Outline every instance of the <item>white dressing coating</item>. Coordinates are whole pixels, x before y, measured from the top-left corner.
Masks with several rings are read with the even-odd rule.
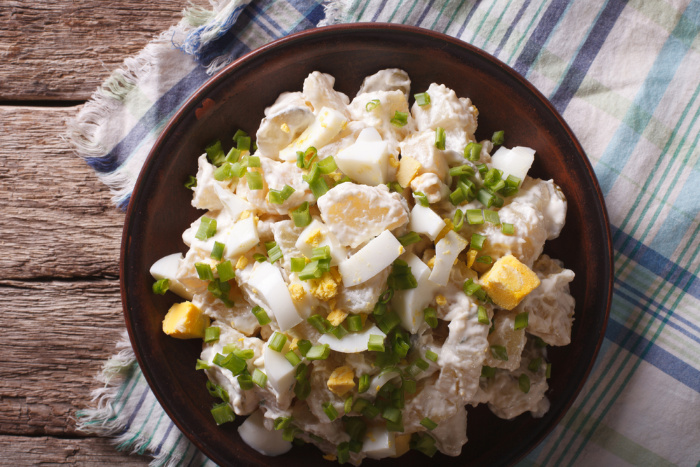
[[[488,404],[494,415],[508,419],[526,412],[539,417],[547,411],[546,351],[535,344],[534,335],[553,346],[570,343],[575,304],[568,287],[575,274],[543,253],[546,241],[558,237],[565,223],[567,200],[554,181],[534,179],[527,175],[537,154],[525,146],[494,148],[490,140],[476,140],[478,110],[472,102],[441,83],[412,91],[410,78],[404,70],[386,69],[367,77],[352,101],[335,87],[335,77],[314,71],[304,80],[302,92],[285,92],[266,110],[255,136],[260,167],[247,169],[261,174],[262,188],[249,185],[249,176],[214,179],[215,165],[200,155],[192,205],[205,211],[182,235],[188,253],[168,255],[152,265],[152,277],[170,279],[170,290],[191,301],[188,310],[200,310],[220,332],[219,339],[203,344],[201,356],[209,381],[227,392],[230,406],[238,416],[252,415],[238,429],[245,443],[265,455],[280,455],[292,447],[272,425],[278,417],[291,418],[297,436],[329,455],[338,454],[338,446],[349,441],[344,416],[363,417],[368,427],[359,452],[349,452],[349,462],[357,466],[365,459],[404,455],[412,435],[434,440],[435,447],[446,455],[458,456],[466,440],[466,405]],[[485,223],[453,225],[456,210],[487,209],[475,198],[454,205],[448,196],[456,189],[459,175],[448,175],[451,168],[464,165],[474,168],[476,174],[465,176],[478,192],[487,183],[476,168],[479,163],[522,179],[518,193],[493,206]],[[468,280],[497,294],[524,283],[515,276],[510,283],[489,271],[500,258],[511,255],[540,280],[539,285],[508,312],[478,294],[466,295],[463,286]],[[390,394],[394,405],[409,377],[416,382],[416,393],[404,393],[405,405],[400,410],[403,433],[389,432],[382,416],[365,419],[366,414],[345,408],[347,398],[374,403]],[[305,358],[308,345],[328,347],[327,359]],[[476,141],[483,146],[476,162],[463,157],[466,146]],[[268,347],[274,333],[284,334],[287,342],[279,352]],[[296,152],[315,147],[316,157],[298,165]],[[247,375],[264,372],[267,384],[248,387]],[[368,350],[371,335],[384,342],[385,353]],[[198,232],[204,216],[216,222],[216,230]],[[415,92],[430,95],[429,105],[412,104]],[[438,127],[445,131],[445,150],[435,147]],[[527,328],[514,330],[517,317],[528,313]],[[469,245],[474,233],[484,236],[483,246]],[[308,219],[292,214],[308,202]],[[317,175],[329,189],[308,178],[319,167],[324,168]],[[218,366],[231,353],[238,358],[232,366]],[[429,431],[420,422],[427,417],[438,425]],[[422,192],[430,205],[416,203],[415,192]],[[531,386],[526,394],[518,385],[526,376]],[[221,259],[214,252],[215,242],[225,245]],[[481,376],[484,365],[492,368],[493,376]],[[333,422],[326,413],[332,407],[339,415]],[[298,396],[306,383],[309,396]],[[427,308],[434,317],[426,321]],[[244,150],[242,162],[251,154]]]

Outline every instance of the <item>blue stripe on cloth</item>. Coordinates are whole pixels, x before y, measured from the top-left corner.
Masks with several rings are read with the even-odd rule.
[[[430,0],[426,6],[425,7],[418,20],[415,24],[417,26],[421,26],[421,25],[423,21],[426,17],[430,10],[434,2],[434,0]]]
[[[155,102],[151,108],[145,113],[131,131],[104,157],[86,159],[87,163],[95,170],[100,173],[110,173],[119,168],[129,157],[132,153],[154,129],[160,125],[164,116],[168,116],[178,108],[187,97],[210,77],[203,68],[197,67],[177,83]]]
[[[513,68],[520,74],[525,76],[535,61],[546,42],[570,4],[570,0],[554,0],[547,8],[531,35],[519,56]]]
[[[132,412],[129,418],[126,422],[122,431],[122,434],[126,432],[130,429],[133,422],[145,400],[147,396],[151,393],[150,389],[148,385],[144,385],[142,388],[142,393],[136,405],[132,410]]]
[[[282,37],[284,33],[284,29],[271,17],[265,14],[263,10],[256,6],[252,6],[251,11],[246,11],[244,15],[248,17],[249,21],[254,23],[265,32],[269,36],[275,39]],[[277,30],[272,30],[269,26],[273,27]]]
[[[612,318],[608,323],[605,337],[633,354],[656,367],[660,370],[694,390],[700,393],[700,371],[684,362],[657,345],[651,343],[647,338],[643,337],[636,333],[632,339],[626,338],[631,331]]]
[[[494,56],[499,57],[501,51],[507,42],[511,35],[515,27],[519,22],[530,4],[530,0],[525,0],[511,23],[508,27],[507,30],[493,54]]]
[[[466,18],[461,27],[455,36],[456,37],[460,39],[471,19],[478,7],[481,2],[481,0],[476,0],[468,13]]]
[[[283,35],[308,29],[316,26],[319,22],[325,18],[325,9],[322,0],[301,0],[287,2],[298,11],[300,12],[303,18],[293,29],[284,33]]]
[[[667,324],[697,343],[700,344],[700,328],[677,313],[653,297],[633,286],[620,280],[616,280],[615,284],[617,288],[615,293],[619,294],[624,297],[629,303],[638,308],[647,311],[651,309],[659,309],[664,313],[673,317]],[[620,291],[624,288],[625,292]]]
[[[664,95],[678,68],[689,49],[688,42],[692,42],[698,33],[698,26],[689,21],[683,21],[679,20],[660,51],[628,111],[595,168],[603,194],[608,195],[618,176],[623,170],[632,155],[643,132]],[[692,0],[684,14],[697,16],[700,12],[700,1]]]
[[[166,420],[170,423],[168,423],[168,427],[162,437],[157,447],[154,451],[154,457],[157,457],[161,452],[162,448],[170,433],[174,427],[175,426],[171,419],[169,418]]]
[[[615,226],[611,225],[611,230],[615,236],[614,248],[621,253],[658,276],[666,279],[666,281],[674,286],[684,290],[688,294],[697,299],[700,299],[700,282],[697,281],[697,276],[692,272],[671,261],[661,254],[620,230]],[[624,249],[620,250],[620,245],[624,245]]]
[[[627,0],[611,0],[606,5],[589,31],[585,41],[570,64],[566,74],[555,92],[550,98],[551,102],[559,112],[563,113],[583,81],[593,61],[604,44],[610,32],[616,23],[626,4]]]
[[[382,0],[375,13],[371,20],[371,22],[376,22],[378,18],[383,11],[388,1],[389,0]]]

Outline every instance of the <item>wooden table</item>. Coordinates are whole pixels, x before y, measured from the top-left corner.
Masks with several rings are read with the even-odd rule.
[[[151,38],[180,20],[185,0],[123,0],[115,2],[68,0],[1,0],[0,5],[0,325],[0,465],[35,465],[40,463],[119,464],[147,465],[148,458],[119,453],[106,439],[88,437],[76,431],[75,411],[91,406],[90,393],[98,384],[94,378],[105,360],[110,357],[124,327],[119,291],[118,264],[123,214],[111,205],[109,191],[99,182],[91,169],[73,153],[63,138],[66,120],[74,116],[91,94],[125,58],[138,52]]]

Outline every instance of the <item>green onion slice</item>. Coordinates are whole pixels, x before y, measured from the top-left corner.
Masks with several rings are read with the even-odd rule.
[[[152,289],[153,293],[161,295],[164,295],[169,289],[170,284],[170,280],[166,278],[164,278],[157,281],[152,285]]]
[[[365,107],[366,111],[370,112],[380,105],[380,100],[378,99],[375,99],[368,101]]]
[[[463,211],[461,209],[457,209],[454,215],[453,220],[453,226],[454,231],[459,232],[463,226],[464,224],[464,219],[465,219]]]
[[[226,401],[212,406],[211,413],[217,425],[220,425],[224,423],[231,422],[235,420],[235,415],[233,411]]]
[[[309,210],[309,202],[305,202],[295,209],[290,211],[290,213],[296,227],[304,227],[308,226],[311,222],[311,216]]]
[[[415,243],[421,242],[421,238],[419,234],[413,231],[411,231],[406,234],[398,238],[399,242],[405,247]]]
[[[473,142],[469,142],[464,151],[464,157],[469,160],[474,162],[479,160],[482,149],[482,144],[477,143]]]
[[[285,345],[287,340],[287,336],[276,331],[275,331],[271,337],[269,341],[268,347],[274,351],[281,352]]]
[[[514,330],[520,330],[526,328],[528,325],[528,316],[529,316],[528,312],[521,312],[523,313],[519,313],[515,316],[514,325]]]
[[[259,190],[263,189],[263,182],[262,173],[255,171],[251,171],[249,170],[246,174],[247,183],[250,190]]]
[[[504,361],[508,361],[508,357],[507,350],[505,346],[497,345],[491,345],[490,348],[491,353],[493,357],[494,358],[498,360]]]
[[[526,373],[524,373],[519,376],[518,381],[518,385],[520,390],[524,393],[528,393],[530,389],[530,380]]]
[[[425,356],[427,359],[433,362],[437,362],[438,358],[438,354],[428,349]]]
[[[222,164],[225,159],[225,154],[222,148],[221,141],[218,140],[205,147],[205,151],[210,162],[217,167]]]
[[[225,244],[215,241],[210,255],[212,258],[220,261],[222,259],[225,247]]]
[[[330,421],[334,421],[338,416],[338,412],[337,411],[331,402],[327,402],[323,404],[322,403],[322,407],[325,414],[326,414]]]
[[[364,374],[360,376],[358,384],[358,393],[362,393],[366,392],[369,388],[370,380],[370,378],[368,374]]]
[[[420,424],[425,427],[429,430],[433,430],[434,429],[439,425],[426,416],[425,418],[421,420]]]
[[[421,192],[417,191],[413,193],[413,195],[415,199],[420,205],[424,207],[428,207],[429,206],[429,202],[426,195]]]
[[[202,216],[198,230],[195,236],[198,239],[204,241],[216,234],[217,224],[217,220],[213,219],[206,216]]]
[[[252,377],[252,381],[257,385],[262,388],[266,387],[267,380],[267,376],[264,372],[257,368],[253,371]]]
[[[265,325],[270,323],[271,321],[266,311],[261,307],[256,305],[257,306],[253,307],[251,311],[258,321],[260,325]]]
[[[362,319],[360,315],[351,315],[346,318],[347,327],[350,332],[357,332],[362,331],[363,327],[362,323]]]
[[[227,261],[220,263],[216,266],[220,281],[224,281],[225,282],[235,278],[235,271],[231,261],[227,260]]]
[[[297,366],[300,362],[301,364],[301,359],[292,349],[285,354],[285,357],[289,362],[292,366]]]
[[[290,262],[291,272],[299,272],[303,270],[306,265],[306,259],[302,257],[295,257],[290,259]]]
[[[440,127],[436,127],[435,140],[435,147],[440,150],[445,150],[445,144],[446,136],[444,128]]]
[[[481,324],[489,325],[491,323],[490,322],[486,308],[480,305],[478,307],[478,323]]]
[[[188,178],[184,184],[185,188],[191,189],[193,190],[197,185],[197,180],[195,176],[189,174]]]
[[[369,351],[383,352],[385,351],[384,340],[384,336],[378,335],[373,334],[369,336],[368,349]]]
[[[471,248],[478,250],[482,250],[484,242],[486,240],[486,236],[480,234],[474,233],[473,232],[471,239]]]
[[[514,230],[514,225],[509,223],[502,223],[501,226],[502,233],[506,235],[513,235],[515,231]]]
[[[493,133],[492,137],[492,141],[494,145],[502,145],[504,142],[504,132],[505,131],[501,130]]]
[[[210,369],[210,365],[206,361],[199,359],[197,359],[196,365],[195,369],[198,370],[206,369]]]
[[[437,315],[435,308],[432,307],[428,307],[424,309],[424,319],[427,324],[432,328],[434,329],[438,326]]]
[[[205,329],[204,340],[205,343],[214,342],[218,341],[220,336],[220,328],[215,326],[210,326]]]
[[[214,276],[210,265],[206,263],[195,263],[195,268],[198,275],[199,279],[206,280],[210,281],[214,279]]]
[[[406,125],[407,123],[408,113],[396,111],[393,117],[391,118],[390,123],[397,127],[402,127]]]
[[[306,354],[306,358],[309,360],[323,360],[327,359],[330,354],[330,348],[328,344],[324,344],[322,345],[315,345],[310,348]]]
[[[419,93],[414,95],[415,100],[418,105],[421,106],[425,106],[430,104],[431,102],[429,94],[426,92],[422,92],[424,93]]]

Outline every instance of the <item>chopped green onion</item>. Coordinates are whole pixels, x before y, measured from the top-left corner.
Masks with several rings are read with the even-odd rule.
[[[471,296],[475,296],[478,300],[483,301],[486,299],[486,294],[484,290],[483,291],[480,284],[474,283],[472,279],[468,279],[463,285],[463,290],[466,295]]]
[[[382,414],[382,418],[391,422],[398,423],[402,419],[402,415],[400,410],[394,407],[388,406],[383,410]]]
[[[502,223],[501,226],[502,233],[506,235],[513,235],[514,233],[514,225],[509,223]]]
[[[378,327],[386,334],[387,334],[397,326],[400,324],[401,320],[397,314],[393,312],[388,312],[376,319]]]
[[[220,261],[222,259],[224,250],[225,248],[225,244],[215,241],[212,250],[210,254],[211,258],[215,259]]]
[[[364,374],[360,376],[358,384],[358,393],[362,393],[366,392],[369,388],[370,380],[370,378],[368,374]]]
[[[404,379],[403,381],[403,385],[402,387],[405,392],[409,394],[413,394],[416,392],[417,388],[417,384],[415,380],[411,379]]]
[[[189,174],[188,178],[184,184],[185,188],[191,189],[193,190],[197,185],[197,180],[195,176]]]
[[[378,99],[375,99],[368,101],[365,107],[366,111],[370,112],[380,105],[380,100]]]
[[[476,262],[484,264],[492,264],[493,262],[493,260],[491,256],[487,255],[482,255],[484,256],[480,256],[475,259]]]
[[[285,355],[285,357],[289,362],[292,366],[297,366],[301,361],[300,357],[292,350],[289,350]]]
[[[198,275],[199,279],[204,280],[208,280],[210,281],[214,279],[214,276],[210,265],[206,263],[195,263],[195,268]]]
[[[309,186],[315,198],[317,199],[324,195],[324,194],[330,190],[324,178],[318,177],[316,180],[309,182]]]
[[[406,234],[398,238],[399,242],[405,247],[415,243],[421,242],[421,238],[419,234],[413,231],[411,231]]]
[[[549,379],[551,376],[551,363],[547,363],[546,368],[545,375],[546,379]]]
[[[231,261],[227,261],[220,263],[216,266],[220,281],[228,281],[235,278],[235,271]]]
[[[497,345],[491,345],[490,348],[491,353],[493,357],[494,358],[498,360],[504,361],[508,361],[508,357],[507,350],[505,346]]]
[[[449,175],[453,177],[465,176],[469,177],[475,174],[474,168],[472,166],[465,164],[465,165],[449,168]]]
[[[296,434],[300,431],[299,429],[293,426],[289,426],[285,428],[284,427],[282,436],[283,440],[290,442],[297,441],[298,439],[299,438],[295,438]],[[310,438],[316,435],[309,434]]]
[[[428,429],[432,431],[434,429],[439,425],[430,419],[431,418],[426,417],[421,420],[420,424]]]
[[[346,416],[342,418],[344,426],[345,432],[349,435],[352,440],[358,441],[362,441],[365,436],[367,428],[366,422],[360,417],[354,417]],[[355,410],[356,402],[353,406],[353,411],[361,412],[363,410]],[[367,403],[369,402],[363,399],[357,399],[362,400]]]
[[[268,347],[274,351],[281,352],[287,340],[287,336],[276,331],[275,331],[269,341]]]
[[[349,453],[350,449],[350,442],[341,442],[337,447],[337,453],[336,457],[339,464],[344,464],[349,461],[350,457]]]
[[[253,259],[257,262],[261,263],[267,261],[267,258],[263,255],[259,253],[254,253],[253,255]]]
[[[504,132],[502,129],[501,131],[497,131],[493,133],[492,140],[493,144],[498,145],[502,145],[504,142]]]
[[[330,331],[330,333],[336,337],[338,339],[343,339],[341,338],[348,334],[348,332],[346,328],[341,324],[337,325],[339,326],[334,326]]]
[[[246,174],[247,183],[250,190],[259,190],[263,189],[263,182],[262,173],[255,171],[251,171],[249,170]]]
[[[305,202],[295,209],[290,211],[290,213],[296,227],[304,227],[308,226],[311,222],[311,216],[309,210],[309,202]]]
[[[394,293],[394,289],[390,288],[384,292],[380,295],[379,300],[378,298],[379,303],[385,304],[389,302],[392,298]]]
[[[379,415],[380,411],[378,408],[373,405],[370,404],[361,411],[362,415],[366,418],[371,420],[372,419]]]
[[[217,224],[217,220],[213,219],[206,216],[202,216],[195,238],[204,241],[216,234]]]
[[[323,404],[322,403],[322,407],[325,414],[326,414],[330,421],[334,421],[338,416],[338,413],[334,406],[333,406],[331,402],[327,402]]]
[[[495,375],[496,369],[492,367],[487,366],[483,366],[481,372],[481,376],[484,377],[489,378],[493,378]]]
[[[467,222],[471,225],[479,225],[484,223],[484,216],[482,210],[478,209],[468,209],[466,212]]]
[[[170,284],[170,280],[166,278],[164,278],[157,281],[152,285],[152,289],[153,293],[161,295],[164,295],[169,289]]]
[[[205,329],[204,340],[205,343],[214,342],[218,341],[220,336],[220,327],[210,326]]]
[[[426,195],[421,192],[417,191],[413,193],[414,197],[419,204],[424,207],[428,207],[429,206],[429,202]]]
[[[205,151],[210,162],[217,167],[222,164],[225,159],[225,154],[222,148],[221,141],[218,140],[205,147]]]
[[[253,349],[236,349],[232,352],[241,359],[247,360],[253,358],[255,353]]]
[[[377,302],[374,307],[373,311],[372,312],[373,316],[378,317],[384,315],[387,310],[387,305],[379,302]]]
[[[308,340],[304,339],[297,341],[297,346],[299,349],[302,356],[306,356],[309,350],[312,346],[311,342]]]
[[[270,243],[274,243],[274,245],[271,245],[268,249],[266,243],[266,247],[268,252],[269,262],[273,264],[278,260],[282,259],[283,255],[280,246],[278,245],[274,242],[268,242]]]
[[[232,164],[228,162],[224,162],[221,166],[215,169],[213,175],[216,181],[223,181],[228,180],[234,177],[233,168]]]
[[[307,168],[311,167],[313,162],[316,158],[318,153],[316,148],[312,146],[312,147],[307,148],[303,155],[303,168]]]
[[[482,250],[484,242],[486,240],[486,236],[480,234],[474,233],[473,232],[471,239],[471,248],[478,250]]]
[[[484,216],[486,221],[496,225],[500,224],[500,220],[499,215],[497,211],[489,210],[484,210]]]
[[[535,342],[535,346],[538,348],[543,348],[547,347],[548,344],[542,339],[540,337],[536,337]]]
[[[377,335],[373,334],[369,336],[368,349],[369,351],[384,352],[385,350],[384,341],[384,337]]]
[[[249,390],[253,388],[253,384],[252,377],[249,373],[243,373],[237,377],[237,380],[239,385],[242,390]]]
[[[328,344],[324,344],[322,345],[315,345],[310,348],[306,354],[306,358],[309,360],[323,360],[327,359],[330,354],[330,348]]]
[[[523,313],[519,313],[515,316],[514,325],[514,330],[520,330],[526,328],[528,325],[528,312],[521,312]]]
[[[430,365],[426,361],[421,358],[417,358],[413,363],[414,364],[419,368],[424,371],[428,369]]]
[[[405,358],[407,355],[411,347],[410,342],[410,335],[405,331],[401,329],[397,329],[392,338],[393,342],[393,350],[394,354],[401,358]]]
[[[273,424],[274,428],[276,431],[285,429],[286,428],[290,426],[292,419],[291,417],[279,417],[274,420]]]
[[[329,245],[324,245],[324,246],[313,248],[312,249],[311,261],[315,261],[329,259],[331,258],[331,251]]]
[[[479,163],[481,164],[476,164],[476,167],[479,172],[479,173],[483,180],[483,178],[488,171],[489,169],[487,165],[483,163]]]
[[[217,353],[213,359],[213,363],[222,368],[227,369],[233,373],[233,375],[237,375],[241,373],[247,369],[246,361],[232,353],[225,356]]]
[[[407,123],[408,113],[396,111],[393,117],[391,118],[390,123],[395,126],[398,127],[402,127],[406,125]]]
[[[247,136],[239,136],[239,137],[235,139],[236,143],[237,149],[242,151],[245,150],[250,150],[251,144],[251,138]]]
[[[275,204],[282,204],[295,192],[294,188],[287,184],[286,183],[282,190],[270,189],[268,194],[270,203]]]
[[[477,161],[480,159],[480,155],[482,150],[482,144],[477,143],[473,142],[469,142],[464,151],[464,157],[471,161]]]
[[[257,306],[253,307],[251,311],[258,321],[260,325],[264,325],[268,324],[272,321],[271,320],[265,310],[261,307],[256,305]]]
[[[421,106],[429,105],[431,102],[429,94],[426,92],[422,92],[424,93],[419,93],[414,95],[415,100],[418,105]]]
[[[291,272],[299,272],[303,270],[306,264],[306,259],[302,257],[294,257],[296,258],[291,258],[290,261]]]
[[[238,162],[236,162],[231,164],[231,172],[235,177],[240,178],[245,174],[246,170],[246,166]]]
[[[333,172],[337,169],[337,165],[333,157],[331,156],[325,158],[318,162],[318,167],[319,171],[323,174],[329,174]]]
[[[395,192],[401,194],[403,191],[403,187],[397,182],[389,182],[388,181],[387,186],[390,190],[390,192]]]
[[[233,411],[226,401],[216,405],[211,409],[211,413],[217,425],[220,425],[224,423],[231,422],[235,420],[235,415]]]
[[[528,393],[530,389],[530,380],[526,373],[524,373],[519,376],[518,381],[518,385],[520,390],[524,393]]]
[[[246,163],[247,167],[261,167],[261,165],[260,158],[256,156],[247,156],[246,159]]]
[[[252,377],[252,381],[257,385],[262,388],[266,387],[267,380],[267,376],[264,372],[257,368],[253,371]]]
[[[438,326],[437,315],[436,310],[432,307],[428,307],[424,309],[424,319],[427,324],[432,328],[434,329]]]
[[[314,314],[307,318],[307,322],[317,329],[320,333],[324,334],[330,331],[332,326],[328,320],[322,316],[318,314]]]
[[[345,399],[344,403],[344,407],[343,409],[346,414],[352,411],[353,400],[353,396],[351,395],[350,395]]]
[[[302,176],[303,180],[305,180],[309,185],[319,179],[321,173],[317,162],[314,162],[311,166],[309,171],[307,175]]]
[[[206,361],[199,359],[197,359],[196,365],[195,369],[197,370],[206,369],[210,369],[210,365]]]
[[[207,380],[206,385],[207,389],[209,393],[212,397],[217,397],[225,402],[229,402],[229,395],[227,391],[223,387],[216,384],[209,380]]]
[[[351,332],[357,332],[362,331],[363,327],[362,323],[362,319],[360,315],[352,315],[348,317],[347,316],[346,322],[348,326],[348,330]]]
[[[486,324],[486,325],[490,324],[490,321],[486,308],[480,305],[479,305],[477,311],[478,309],[478,323],[481,324]]]
[[[438,358],[438,354],[428,349],[425,356],[427,359],[433,362],[437,362]]]
[[[387,281],[388,287],[399,290],[404,290],[418,287],[417,286],[417,281],[413,275],[411,269],[405,261],[398,259],[392,263],[392,269]]]
[[[532,372],[537,372],[541,366],[542,360],[541,356],[530,361],[528,365],[528,369]]]
[[[457,206],[461,204],[468,199],[467,198],[467,197],[462,189],[458,187],[449,195],[450,202],[455,206]]]
[[[409,445],[411,449],[421,452],[429,457],[433,457],[437,451],[437,447],[435,445],[435,439],[429,435],[425,433],[413,433]]]
[[[436,127],[435,138],[435,147],[440,150],[445,150],[445,144],[446,136],[444,128],[440,127]]]
[[[490,207],[496,203],[496,196],[485,188],[481,188],[477,193],[476,197],[486,208]]]
[[[231,148],[229,152],[226,156],[225,161],[233,164],[239,161],[242,151],[236,148]]]
[[[464,214],[462,210],[461,209],[457,209],[454,215],[453,220],[453,230],[457,232],[460,231],[463,226],[464,222]]]

